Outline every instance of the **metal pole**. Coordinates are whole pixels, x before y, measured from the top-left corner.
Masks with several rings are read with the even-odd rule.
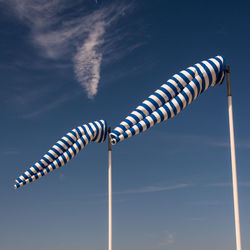
[[[237,177],[236,160],[235,150],[234,129],[233,118],[232,97],[231,90],[230,71],[230,67],[226,66],[227,89],[228,103],[229,122],[230,136],[231,159],[232,171],[233,192],[234,206],[235,229],[236,237],[236,248],[237,250],[241,250],[241,243],[240,222],[239,210],[238,191]]]
[[[111,129],[109,126],[108,131],[108,204],[109,213],[108,236],[108,250],[112,250],[112,157],[111,142],[110,135]]]

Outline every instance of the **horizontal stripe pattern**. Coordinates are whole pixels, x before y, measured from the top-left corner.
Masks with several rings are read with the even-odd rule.
[[[223,56],[217,56],[215,57],[198,63],[193,66],[186,69],[175,75],[165,83],[151,95],[117,126],[110,135],[111,137],[111,142],[113,145],[127,138],[140,133],[155,125],[176,115],[194,100],[209,87],[221,84],[224,78],[224,68],[225,64]]]
[[[105,141],[107,133],[107,123],[103,120],[97,121],[80,126],[72,130],[64,136],[53,146],[50,149],[39,161],[34,164],[26,171],[16,179],[16,184],[13,186],[16,188],[20,187],[42,177],[55,169],[63,166],[71,159],[77,154],[91,141],[100,143]]]

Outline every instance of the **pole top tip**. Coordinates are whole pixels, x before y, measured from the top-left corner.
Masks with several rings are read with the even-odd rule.
[[[230,66],[228,65],[225,66],[225,71],[228,73],[230,73]]]

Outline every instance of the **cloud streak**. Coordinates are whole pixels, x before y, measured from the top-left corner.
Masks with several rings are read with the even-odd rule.
[[[121,4],[103,5],[100,7],[96,4],[87,6],[86,1],[78,0],[72,1],[60,0],[42,1],[24,0],[10,0],[5,4],[9,5],[17,17],[25,23],[30,29],[30,40],[35,47],[38,48],[42,57],[52,60],[72,60],[75,76],[77,80],[87,93],[88,98],[94,98],[98,91],[98,87],[100,80],[101,66],[105,50],[109,48],[109,54],[112,54],[116,49],[115,43],[120,39],[118,34],[112,26],[116,21],[120,19],[131,6]]]
[[[74,68],[77,79],[80,83],[85,89],[87,93],[89,98],[93,98],[97,94],[99,81],[100,81],[100,69],[102,58],[102,53],[98,52],[98,48],[99,49],[103,42],[103,37],[105,30],[105,22],[99,22],[95,24],[93,31],[89,35],[85,42],[78,50],[74,58]]]
[[[223,205],[224,203],[225,202],[214,200],[208,200],[202,201],[198,200],[200,201],[194,201],[189,203],[193,206],[195,205],[200,206],[214,206]]]
[[[155,192],[166,191],[180,189],[187,188],[193,186],[190,184],[175,184],[177,185],[167,186],[146,186],[141,188],[135,189],[131,189],[123,191],[118,192],[114,192],[114,194],[135,194],[150,193]]]
[[[207,186],[212,187],[231,187],[232,185],[232,183],[226,182],[225,183],[221,182],[222,183],[212,183],[207,185]],[[239,182],[238,185],[244,187],[250,187],[250,182]]]
[[[46,103],[41,106],[42,107],[34,111],[21,115],[21,118],[27,119],[37,117],[42,113],[43,113],[48,110],[52,109],[69,100],[73,97],[71,96],[78,97],[76,96],[80,93],[79,92],[77,93],[71,93],[71,95],[63,95],[59,97],[53,101],[47,104]]]
[[[169,140],[175,141],[179,141],[195,145],[203,145],[224,149],[230,148],[230,144],[229,137],[228,138],[222,137],[216,137],[209,135],[202,134],[198,134],[170,133],[163,132],[158,130],[157,133],[156,131],[158,137],[154,137],[158,140],[166,137],[167,136]],[[239,138],[236,142],[236,148],[241,149],[250,149],[250,140],[246,138]]]
[[[168,247],[166,246],[173,245],[175,243],[175,239],[174,234],[167,231],[165,231],[164,234],[163,240],[162,238],[160,242],[159,241],[159,246],[164,247]]]

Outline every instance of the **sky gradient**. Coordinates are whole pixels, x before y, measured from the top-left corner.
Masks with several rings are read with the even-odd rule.
[[[1,83],[0,99],[1,125],[1,179],[0,248],[4,250],[48,250],[94,250],[107,249],[108,219],[107,182],[107,143],[98,144],[90,143],[81,153],[62,168],[18,190],[13,189],[14,180],[40,158],[61,137],[76,126],[104,118],[111,127],[115,127],[140,103],[175,73],[205,59],[221,54],[231,68],[237,164],[238,170],[240,211],[243,249],[249,249],[250,243],[250,169],[249,98],[250,84],[248,75],[250,70],[250,4],[245,1],[230,2],[226,1],[130,1],[78,0],[74,1],[58,0],[47,1],[25,0],[0,1],[0,61]],[[121,250],[235,250],[234,227],[226,88],[225,80],[222,85],[211,88],[174,118],[155,126],[144,133],[121,142],[113,147],[113,248]]]

